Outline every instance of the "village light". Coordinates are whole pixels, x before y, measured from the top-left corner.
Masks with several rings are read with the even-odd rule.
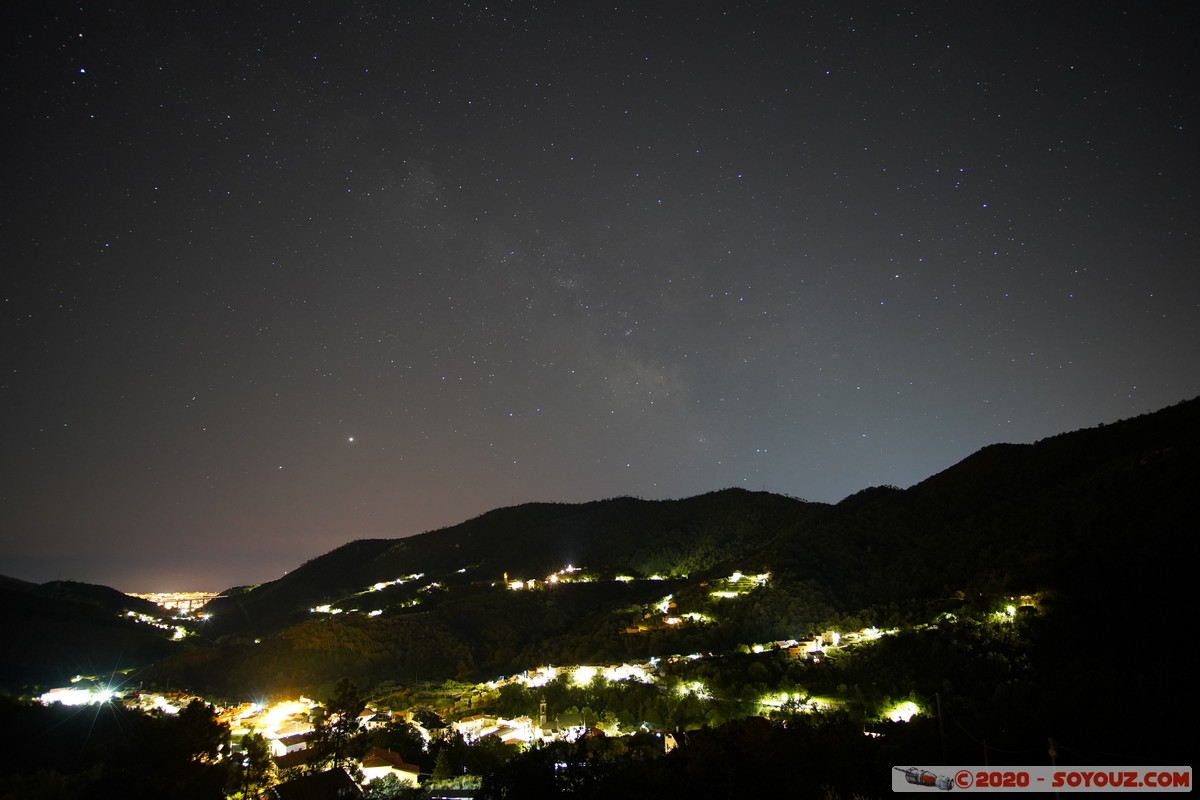
[[[761,706],[773,708],[780,708],[789,701],[789,693],[783,692],[781,693],[770,693],[762,697],[760,701]]]
[[[42,694],[39,699],[43,705],[50,705],[57,703],[67,706],[80,706],[105,703],[112,699],[113,691],[107,687],[94,689],[76,688],[54,689]]]
[[[993,612],[990,616],[994,621],[1001,623],[1007,623],[1015,620],[1016,608],[1014,605],[1008,605],[1002,610]]]
[[[909,722],[913,716],[921,713],[921,709],[914,703],[910,701],[906,701],[896,705],[891,709],[885,712],[885,716],[894,722]]]

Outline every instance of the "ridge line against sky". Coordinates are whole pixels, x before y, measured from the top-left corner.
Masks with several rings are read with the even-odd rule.
[[[4,29],[1,244],[4,360],[0,378],[0,574],[38,582],[62,578],[145,591],[257,584],[350,540],[419,534],[526,501],[578,502],[620,495],[679,499],[734,485],[832,503],[871,485],[911,486],[993,442],[1026,442],[1155,410],[1200,394],[1200,265],[1195,4],[815,5],[776,2],[659,4],[295,3],[281,10],[225,0],[190,10],[124,1],[102,7],[26,4]]]

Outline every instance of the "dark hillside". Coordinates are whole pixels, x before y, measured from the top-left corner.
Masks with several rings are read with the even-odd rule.
[[[63,601],[92,607],[105,615],[119,615],[127,611],[132,611],[153,616],[161,615],[163,611],[155,602],[138,597],[131,596],[106,586],[69,581],[55,581],[29,587],[29,593],[35,597]]]
[[[253,587],[237,587],[223,592],[206,605],[206,610],[214,616],[212,628],[215,633],[231,632],[258,622],[277,626],[299,621],[308,608],[358,589],[373,582],[367,574],[378,555],[392,546],[390,540],[356,540],[304,563],[279,579]]]
[[[933,599],[986,590],[1015,591],[1022,586],[1077,588],[1081,579],[1091,586],[1117,580],[1130,589],[1171,593],[1177,588],[1183,561],[1174,557],[1195,534],[1200,514],[1200,495],[1194,489],[1200,479],[1200,402],[1190,401],[1152,414],[1096,428],[1056,436],[1031,445],[992,445],[909,490],[873,489],[855,494],[818,519],[811,529],[791,532],[792,541],[804,541],[819,557],[825,584],[844,605],[863,606],[906,599]]]
[[[494,583],[507,574],[516,579],[542,577],[572,563],[609,576],[626,571],[638,576],[691,574],[739,559],[773,539],[781,526],[797,525],[816,516],[824,506],[766,493],[732,489],[676,501],[650,501],[627,497],[581,504],[536,503],[495,510],[455,526],[402,539],[355,541],[310,561],[284,577],[249,590],[230,592],[208,605],[215,634],[271,630],[299,620],[314,606],[338,600],[373,584],[416,574],[435,576],[438,581],[460,573],[465,581]]]
[[[1123,687],[1184,685],[1196,667],[1190,650],[1176,646],[1191,607],[1191,542],[1200,528],[1200,503],[1194,488],[1200,475],[1200,401],[1189,401],[1157,413],[1024,445],[994,445],[912,488],[870,487],[833,506],[738,489],[673,501],[618,498],[579,504],[534,504],[498,509],[455,526],[402,539],[354,541],[310,561],[275,582],[231,590],[206,608],[214,617],[140,675],[148,684],[186,686],[209,696],[235,699],[277,692],[321,695],[347,676],[368,692],[457,679],[486,680],[546,664],[613,663],[692,653],[728,654],[825,630],[913,624],[912,635],[829,669],[843,671],[824,689],[851,698],[912,695],[927,702],[937,692],[951,704],[963,725],[1003,741],[1068,732],[1078,741],[1113,739],[1111,708],[1095,699]],[[112,609],[132,599],[101,587],[59,584],[9,588],[0,595],[0,613],[19,646],[8,650],[37,656],[3,661],[4,675],[53,674],[129,665],[167,651],[161,639],[141,639]],[[1036,594],[1038,613],[1022,618],[1027,638],[1002,650],[978,628],[917,632],[945,611],[987,616],[999,598]],[[1172,715],[1192,716],[1194,700],[1137,705],[1141,729],[1173,731]],[[808,684],[827,674],[798,666],[791,679]],[[703,669],[733,668],[743,661],[716,655]],[[761,678],[775,668],[764,662],[744,662]],[[702,621],[667,621],[693,611]]]
[[[66,684],[73,676],[108,676],[118,671],[144,666],[171,653],[173,648],[164,631],[135,621],[126,615],[130,611],[158,618],[164,611],[152,602],[126,595],[108,587],[71,582],[55,582],[39,585],[17,583],[0,586],[0,625],[6,644],[0,657],[0,688],[13,692],[38,691]]]
[[[238,674],[239,684],[325,682],[352,663],[359,680],[487,676],[549,662],[614,660],[733,647],[739,642],[781,640],[841,621],[919,621],[985,597],[1038,592],[1072,621],[1052,639],[1082,641],[1134,628],[1147,632],[1166,626],[1187,603],[1188,563],[1182,556],[1200,524],[1196,491],[1200,453],[1200,401],[1193,400],[1144,416],[1023,445],[994,444],[910,489],[868,488],[834,506],[733,489],[674,502],[619,498],[572,505],[538,503],[494,510],[456,526],[402,539],[352,542],[311,561],[277,581],[234,593],[211,604],[210,633],[226,650],[191,646],[187,658],[161,664],[161,675],[198,680],[214,671]],[[735,603],[712,607],[713,624],[667,630],[643,624],[647,607],[669,594],[691,609],[711,606],[708,583],[740,570],[772,573],[771,586]],[[503,580],[542,579],[571,563],[600,582],[531,593],[506,592]],[[314,616],[312,609],[326,604],[357,618]],[[282,629],[286,634],[249,650],[244,643]],[[621,573],[642,579],[624,587],[612,580]],[[1087,611],[1106,605],[1112,608],[1103,618]],[[645,629],[636,637],[625,633],[633,624]]]

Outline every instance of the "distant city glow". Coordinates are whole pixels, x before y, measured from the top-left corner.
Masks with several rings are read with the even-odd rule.
[[[131,596],[151,601],[168,610],[173,610],[188,614],[193,613],[219,595],[212,592],[189,591],[183,592],[127,593]]]

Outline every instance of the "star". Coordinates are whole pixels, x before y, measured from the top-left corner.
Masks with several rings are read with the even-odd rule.
[[[274,14],[254,3],[159,20],[153,38],[101,25],[84,48],[65,49],[55,4],[30,4],[30,29],[61,34],[23,38],[2,98],[8,139],[22,143],[0,200],[0,263],[35,264],[4,297],[0,483],[1,575],[47,581],[73,571],[56,553],[86,553],[84,581],[143,586],[153,552],[212,551],[187,563],[196,587],[260,583],[288,565],[296,540],[334,548],[343,534],[390,538],[442,528],[503,505],[535,500],[582,502],[624,494],[680,499],[752,480],[767,490],[832,503],[871,485],[911,486],[996,440],[1025,442],[1142,413],[1200,394],[1195,162],[1200,136],[1184,98],[1194,95],[1186,15],[1165,4],[1089,8],[1085,37],[1064,16],[1049,15],[1020,42],[1005,39],[1010,9],[903,4],[903,15],[794,11],[791,4],[749,3],[728,14],[694,3],[694,13],[655,22],[611,10],[639,4],[614,2],[529,22],[518,53],[506,28],[476,17],[467,36],[445,4],[372,4],[380,19],[367,30],[334,4],[320,4],[266,46]],[[141,495],[140,474],[176,475],[181,452],[197,475],[243,475],[243,481],[162,480],[130,526],[127,499]],[[276,454],[275,496],[258,492],[244,453]],[[371,431],[371,445],[339,458],[324,457],[347,422]],[[228,557],[259,531],[289,532],[252,559]],[[117,89],[150,76],[155,103]],[[317,486],[332,502],[279,504],[278,496],[309,497]],[[628,39],[629,47],[610,48],[597,29]],[[865,46],[878,56],[878,70],[858,63]],[[558,59],[560,41],[572,41],[572,59]],[[167,528],[179,547],[156,547]],[[313,58],[312,41],[336,43]],[[248,64],[262,79],[236,80]]]

